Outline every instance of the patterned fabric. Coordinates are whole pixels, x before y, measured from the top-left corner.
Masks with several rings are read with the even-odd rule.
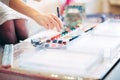
[[[27,17],[12,9],[10,7],[8,7],[9,6],[9,0],[0,0],[0,25],[7,21],[7,20],[12,20],[12,19],[27,19]],[[7,6],[8,5],[8,6]]]

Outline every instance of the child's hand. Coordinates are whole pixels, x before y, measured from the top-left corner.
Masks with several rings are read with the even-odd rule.
[[[62,23],[60,19],[56,16],[53,14],[38,14],[38,16],[37,14],[35,18],[36,22],[39,22],[37,23],[43,26],[48,29],[51,29],[56,28],[58,32],[59,31],[60,31],[62,27]]]

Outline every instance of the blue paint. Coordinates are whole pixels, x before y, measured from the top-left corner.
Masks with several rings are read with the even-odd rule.
[[[53,40],[52,44],[53,43],[57,43],[57,40]]]
[[[48,48],[49,46],[49,44],[45,44],[45,48]]]

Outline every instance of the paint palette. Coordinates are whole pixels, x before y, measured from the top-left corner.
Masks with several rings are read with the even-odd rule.
[[[96,27],[92,25],[93,26],[88,26],[91,28],[87,28],[88,25],[81,25],[79,24],[75,26],[70,28],[67,27],[66,26],[62,32],[58,33],[55,35],[50,37],[46,37],[34,39],[31,40],[32,45],[36,47],[40,47],[41,49],[46,48],[54,48],[52,49],[61,48],[65,48],[70,42],[79,37],[83,34],[88,32],[94,29]]]
[[[75,26],[69,29],[67,27],[65,30],[58,34],[49,38],[42,38],[32,39],[31,41],[32,45],[36,47],[40,47],[41,49],[44,48],[56,48],[54,49],[59,48],[65,48],[68,43],[73,40],[80,36],[79,34],[78,34],[81,30],[79,26]]]

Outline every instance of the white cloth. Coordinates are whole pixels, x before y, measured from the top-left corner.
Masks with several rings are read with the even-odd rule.
[[[14,10],[7,6],[9,6],[9,0],[0,0],[0,25],[7,21],[7,20],[18,19],[27,19],[27,17],[18,12]]]

